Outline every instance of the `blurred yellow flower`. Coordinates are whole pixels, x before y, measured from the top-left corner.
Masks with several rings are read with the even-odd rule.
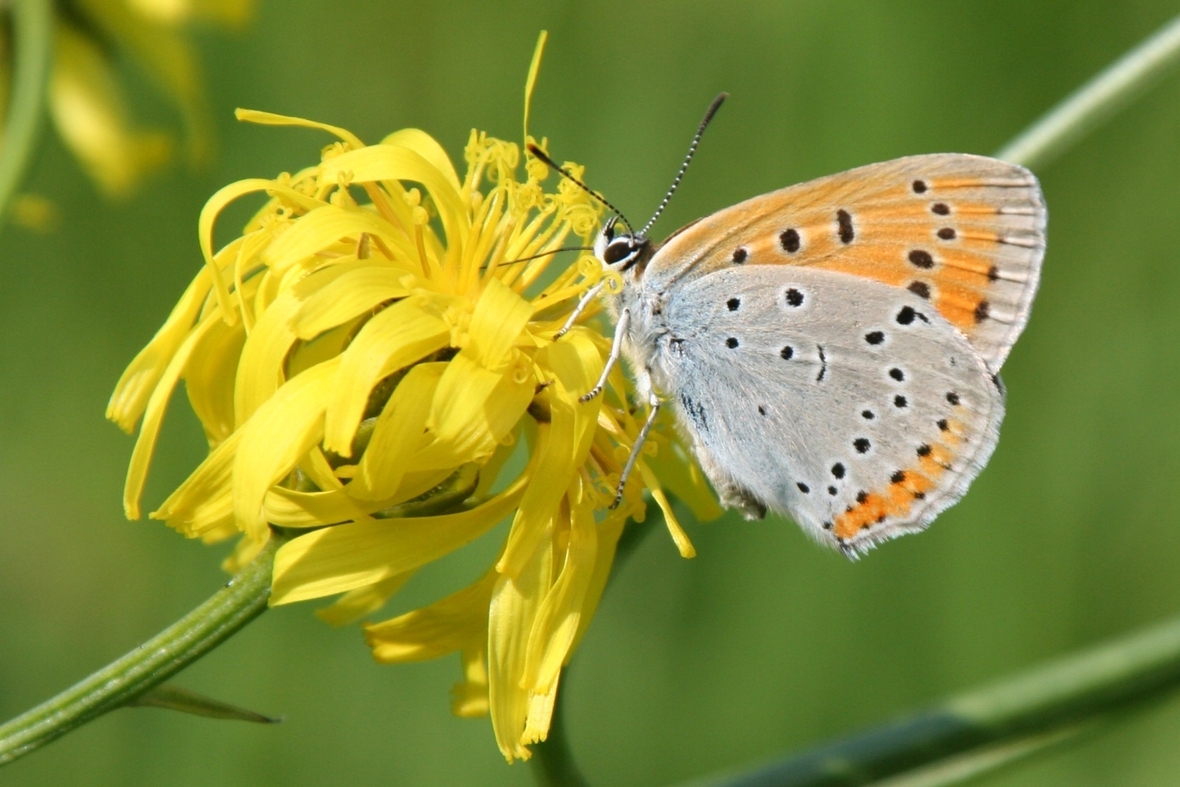
[[[473,131],[465,148],[466,172],[461,180],[440,144],[419,129],[404,129],[369,147],[340,128],[258,112],[239,111],[244,121],[317,127],[337,135],[318,163],[292,175],[240,181],[218,191],[203,210],[198,227],[206,263],[159,332],[124,373],[107,414],[128,432],[143,418],[123,498],[128,516],[138,517],[141,491],[167,402],[180,379],[209,439],[210,455],[153,515],[186,535],[211,542],[244,533],[230,567],[249,559],[278,527],[291,536],[274,560],[272,605],[344,594],[321,615],[334,624],[353,621],[378,609],[421,567],[473,541],[506,519],[512,522],[496,560],[474,584],[424,608],[364,628],[376,659],[390,664],[460,653],[465,678],[455,689],[454,711],[463,717],[490,713],[497,742],[507,759],[529,757],[527,744],[545,739],[561,671],[589,623],[605,585],[625,520],[645,517],[645,488],[660,507],[683,555],[693,553],[668,504],[660,480],[705,516],[717,511],[707,487],[679,444],[660,434],[650,444],[619,508],[610,510],[621,467],[638,432],[622,373],[613,373],[607,395],[579,403],[601,372],[611,342],[584,324],[553,340],[584,292],[603,278],[603,267],[590,255],[559,271],[553,253],[569,241],[585,246],[598,229],[600,206],[564,179],[547,192],[548,167],[529,156],[522,164],[520,147]],[[214,254],[214,220],[234,199],[259,192],[269,198],[240,235]]]
[[[125,52],[175,102],[186,130],[185,148],[191,164],[200,164],[211,154],[212,137],[197,55],[182,29],[196,20],[240,27],[253,13],[254,0],[74,0],[55,4],[54,59],[50,76],[48,103],[51,118],[60,137],[102,191],[110,197],[123,197],[132,192],[144,176],[167,161],[173,150],[172,136],[165,132],[140,130],[133,124],[112,57],[113,51]],[[0,44],[0,117],[4,115],[11,63],[6,34]],[[7,27],[7,16],[1,16],[0,25]]]

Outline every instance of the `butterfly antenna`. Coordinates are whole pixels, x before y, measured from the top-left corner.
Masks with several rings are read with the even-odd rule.
[[[537,253],[526,257],[506,261],[499,263],[497,267],[501,267],[530,261],[541,257],[568,251],[592,251],[594,246],[568,246]],[[483,270],[487,268],[486,264],[479,269]]]
[[[706,112],[693,138],[686,156],[679,170],[665,196],[652,217],[637,235],[644,238],[647,232],[660,216],[669,203],[672,196],[677,189],[696,151],[705,131],[716,113],[729,94],[722,92],[712,102]]]
[[[578,186],[617,215],[630,230],[634,227],[620,211],[602,195],[589,187],[563,167],[559,165],[534,143],[528,143],[527,148],[530,153],[550,167],[556,170],[567,179]]]

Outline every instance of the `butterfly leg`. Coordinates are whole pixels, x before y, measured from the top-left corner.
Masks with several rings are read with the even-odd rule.
[[[641,453],[642,449],[658,415],[661,405],[659,399],[654,392],[649,394],[649,414],[634,443],[623,469],[617,486],[615,499],[609,508],[614,509],[619,506],[623,498],[626,483]]]
[[[630,309],[624,309],[620,312],[618,321],[616,325],[614,337],[611,349],[597,384],[588,392],[580,397],[579,401],[584,403],[601,394],[606,385],[609,374],[619,359],[621,353],[623,338],[626,334],[630,320]]]
[[[601,292],[605,284],[605,280],[590,289],[583,295],[565,323],[553,336],[553,342],[560,338],[568,332],[597,295]]]

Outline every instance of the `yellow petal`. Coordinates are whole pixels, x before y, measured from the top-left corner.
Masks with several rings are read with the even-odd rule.
[[[570,519],[569,541],[560,574],[546,595],[533,626],[528,645],[522,685],[535,693],[548,695],[555,690],[560,672],[572,645],[584,612],[584,601],[595,569],[597,537],[593,508],[587,496],[582,492],[580,479],[575,479],[568,491]]]
[[[445,365],[440,363],[418,364],[411,369],[398,385],[378,418],[369,444],[359,463],[358,473],[349,487],[349,494],[361,500],[379,500],[391,497],[396,493],[404,475],[412,465],[412,458],[423,438],[423,432],[432,399]]]
[[[292,328],[301,339],[307,340],[373,309],[384,301],[404,298],[410,293],[400,280],[407,275],[404,270],[367,260],[359,260],[354,263],[343,263],[335,267],[347,268],[346,272],[308,297],[294,318]]]
[[[129,433],[147,405],[148,399],[163,374],[172,356],[180,346],[193,326],[210,289],[209,271],[202,270],[194,279],[163,325],[144,349],[140,351],[122,375],[107,407],[106,416]]]
[[[529,489],[514,520],[505,552],[497,567],[501,572],[513,575],[519,571],[525,558],[534,551],[538,542],[546,536],[546,523],[551,519],[577,468],[585,462],[594,437],[601,397],[584,404],[578,401],[579,393],[591,387],[590,379],[596,368],[601,368],[601,358],[593,344],[586,337],[571,334],[568,341],[564,339],[547,347],[539,360],[551,368],[558,377],[552,389],[550,427],[539,430],[542,436],[536,451],[543,457],[539,464],[538,479]]]
[[[624,511],[614,511],[597,525],[595,559],[593,573],[588,583],[582,605],[582,613],[574,639],[569,649],[570,654],[576,651],[594,616],[611,574],[618,542],[628,518]]]
[[[232,322],[237,316],[232,306],[228,286],[222,279],[220,266],[216,264],[213,252],[213,233],[217,218],[228,205],[244,195],[260,192],[269,192],[309,211],[321,206],[321,202],[271,180],[257,178],[237,181],[218,190],[206,202],[198,218],[198,237],[200,246],[225,319]]]
[[[479,644],[461,649],[461,656],[464,673],[464,680],[452,688],[452,710],[455,715],[464,718],[475,718],[487,715],[489,708],[488,685],[488,675],[486,661],[486,634],[481,630]]]
[[[530,314],[528,303],[501,282],[493,279],[485,288],[474,308],[467,331],[467,345],[450,363],[438,385],[431,414],[427,424],[434,442],[415,461],[422,467],[439,467],[486,459],[516,425],[532,398],[535,386],[531,361],[512,348],[527,325]]]
[[[640,460],[636,464],[635,468],[641,475],[653,498],[662,511],[666,526],[681,556],[685,558],[694,558],[697,553],[687,534],[683,529],[673,511],[671,505],[659,484],[658,480],[653,472],[649,469],[644,461]]]
[[[461,189],[461,184],[451,161],[444,148],[432,137],[424,131],[414,128],[405,128],[390,134],[382,140],[381,144],[404,147],[417,153],[425,159],[446,178],[450,186],[458,193]]]
[[[264,517],[263,502],[268,490],[292,470],[298,460],[323,438],[323,405],[338,367],[338,361],[331,361],[308,370],[286,383],[254,413],[241,429],[242,437],[233,468],[234,513],[240,527],[253,538],[260,541],[267,536],[267,524]]]
[[[653,456],[645,456],[644,460],[655,474],[661,485],[691,508],[695,520],[699,522],[709,521],[720,517],[723,512],[712,489],[696,461],[678,442],[661,445],[661,449]]]
[[[502,374],[490,371],[471,360],[469,356],[462,352],[449,362],[436,390],[427,424],[432,441],[414,458],[414,464],[421,469],[455,466],[473,461],[482,461],[490,457],[523,416],[534,394],[535,382],[530,365],[521,357],[519,365]]]
[[[521,743],[526,744],[542,742],[546,740],[556,699],[558,684],[558,679],[554,681],[545,693],[530,692],[528,709],[524,729],[521,735]]]
[[[165,520],[167,524],[189,537],[195,537],[225,524],[233,524],[233,507],[232,484],[234,458],[243,432],[237,431],[215,448],[198,467],[161,505],[159,509],[150,515],[153,519]]]
[[[218,317],[209,328],[204,338],[194,349],[184,370],[184,380],[190,404],[201,422],[210,446],[214,447],[229,436],[234,428],[234,383],[242,347],[246,337],[241,325],[228,325]]]
[[[295,528],[308,528],[359,520],[367,518],[365,512],[343,488],[316,492],[302,492],[275,486],[266,493],[263,511],[265,519],[276,526]]]
[[[551,583],[553,549],[545,542],[529,556],[516,577],[501,575],[493,592],[488,620],[489,700],[493,728],[499,748],[509,762],[515,759],[527,759],[532,755],[521,741],[529,713],[530,691],[520,686],[526,659],[528,638],[545,595]]]
[[[509,352],[528,323],[531,316],[531,308],[528,302],[498,279],[489,280],[475,305],[468,330],[469,338],[465,350],[473,361],[492,371],[499,372],[504,370],[509,358]]]
[[[354,622],[360,618],[381,608],[391,597],[397,593],[416,572],[411,571],[394,575],[372,585],[355,589],[347,593],[330,606],[316,612],[317,616],[329,624],[337,627]]]
[[[238,366],[234,396],[235,421],[240,429],[261,406],[271,398],[283,383],[285,375],[285,361],[297,338],[290,325],[301,305],[298,295],[288,289],[280,295],[260,317],[244,344]]]
[[[303,216],[269,245],[261,254],[262,261],[280,275],[293,265],[348,237],[355,238],[365,233],[387,242],[395,257],[394,263],[399,264],[408,272],[416,269],[417,252],[405,234],[377,214],[360,208],[335,205],[322,205]]]
[[[517,479],[509,488],[494,498],[468,511],[440,516],[382,520],[326,528],[292,540],[279,549],[275,559],[272,606],[348,591],[424,565],[468,543],[496,525],[518,505],[528,474]]]
[[[458,192],[447,176],[417,151],[398,145],[381,144],[350,151],[323,161],[321,176],[325,182],[335,183],[345,174],[354,182],[408,180],[423,183],[438,208],[446,235],[446,258],[449,265],[456,266],[463,257],[463,244],[469,233],[470,223],[468,212]]]
[[[151,396],[145,411],[144,420],[130,462],[124,490],[124,502],[125,515],[130,519],[138,519],[140,515],[139,501],[161,424],[174,388],[193,350],[208,332],[210,328],[221,323],[216,317],[207,317],[198,328],[189,335],[174,354]]]
[[[333,134],[354,148],[360,148],[365,147],[359,138],[345,129],[327,124],[296,117],[256,110],[237,108],[234,116],[241,122],[247,122],[262,125],[293,126],[323,130]]]
[[[425,299],[415,296],[397,302],[380,312],[366,323],[349,346],[342,354],[339,369],[327,407],[324,444],[326,449],[346,457],[351,456],[353,437],[363,417],[371,389],[384,377],[446,347],[450,337],[450,328]]]
[[[493,570],[473,584],[430,605],[383,622],[364,626],[366,642],[373,650],[373,657],[381,663],[398,663],[427,660],[450,654],[486,637],[489,604],[497,576]]]

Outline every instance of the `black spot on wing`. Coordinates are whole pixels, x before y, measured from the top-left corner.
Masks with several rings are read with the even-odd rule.
[[[838,236],[842,243],[847,244],[851,243],[855,237],[855,233],[852,222],[852,218],[848,211],[841,209],[837,211]]]
[[[784,231],[780,234],[779,239],[782,248],[789,253],[795,253],[800,249],[801,243],[800,235],[796,229],[791,228]]]
[[[909,261],[918,268],[925,269],[933,268],[934,264],[933,258],[929,252],[919,249],[909,251],[908,257]]]

